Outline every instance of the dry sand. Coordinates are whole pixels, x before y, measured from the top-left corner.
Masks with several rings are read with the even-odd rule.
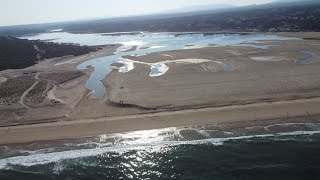
[[[96,119],[89,119],[65,122],[46,123],[31,125],[26,125],[11,127],[4,127],[0,128],[0,144],[17,143],[46,140],[63,139],[75,137],[82,137],[123,132],[171,127],[187,126],[201,124],[213,124],[254,120],[259,120],[279,118],[286,118],[302,116],[308,116],[320,114],[320,98],[315,98],[313,99],[296,100],[286,101],[281,101],[270,103],[261,103],[214,108],[210,108],[183,110],[170,112],[165,112],[137,115],[122,116]]]

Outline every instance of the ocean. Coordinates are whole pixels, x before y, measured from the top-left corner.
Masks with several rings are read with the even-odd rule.
[[[247,124],[207,125],[132,132],[84,138],[73,139],[1,146],[0,151],[0,179],[152,179],[272,179],[320,179],[320,123],[313,120],[312,122],[279,123],[271,125],[262,123],[249,126]]]

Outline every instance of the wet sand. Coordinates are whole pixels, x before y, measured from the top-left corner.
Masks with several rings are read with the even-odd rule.
[[[309,116],[304,118],[300,117],[265,120],[253,120],[228,123],[206,124],[199,124],[191,126],[175,127],[138,131],[133,131],[121,133],[105,134],[95,136],[68,138],[56,140],[35,141],[31,143],[19,143],[7,144],[4,146],[0,147],[0,158],[31,155],[38,152],[43,153],[57,152],[84,149],[98,149],[104,147],[114,147],[131,144],[130,145],[163,141],[170,143],[170,141],[180,142],[185,141],[192,142],[206,139],[216,143],[220,141],[221,143],[228,140],[246,138],[267,136],[292,135],[310,134],[319,133],[320,127],[320,116]]]

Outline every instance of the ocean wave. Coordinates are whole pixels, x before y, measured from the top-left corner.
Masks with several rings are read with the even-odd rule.
[[[255,135],[224,138],[211,138],[198,140],[184,141],[158,141],[150,143],[143,143],[124,145],[114,145],[116,146],[88,149],[80,149],[67,151],[47,153],[43,154],[33,154],[25,156],[19,156],[2,159],[0,159],[0,169],[9,169],[13,166],[20,166],[29,167],[37,165],[42,165],[46,164],[59,162],[63,160],[80,158],[97,156],[102,155],[109,152],[123,153],[135,150],[145,150],[149,148],[153,148],[158,147],[158,148],[170,146],[171,147],[185,145],[195,145],[208,144],[216,146],[222,146],[226,142],[234,140],[239,140],[257,138],[264,138],[282,136],[312,135],[316,134],[320,134],[320,131],[296,131],[292,132],[280,133],[273,134]]]

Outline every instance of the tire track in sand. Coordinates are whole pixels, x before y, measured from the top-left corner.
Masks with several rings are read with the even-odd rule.
[[[56,100],[55,101],[60,103],[64,103],[64,101],[60,99],[59,100],[56,96],[55,98],[55,94],[54,94],[57,88],[57,87],[55,84],[54,86],[51,90],[47,92],[47,98],[52,100]]]
[[[37,72],[35,76],[35,78],[37,81],[30,87],[24,92],[20,98],[19,103],[24,107],[28,109],[31,109],[31,107],[30,107],[24,103],[24,100],[27,95],[39,82],[39,78],[40,72]]]

